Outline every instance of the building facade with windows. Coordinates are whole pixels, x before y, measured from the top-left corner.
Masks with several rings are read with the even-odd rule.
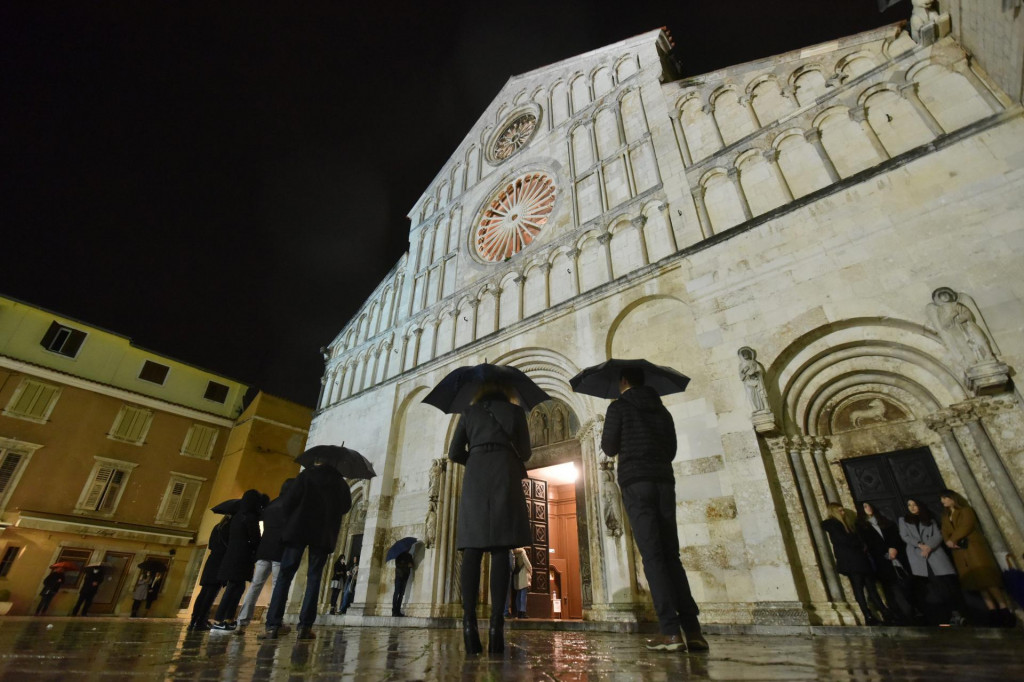
[[[128,338],[10,298],[0,297],[0,586],[12,591],[13,614],[32,613],[48,566],[60,560],[77,564],[108,563],[107,579],[96,597],[92,613],[126,614],[139,563],[146,560],[162,563],[167,569],[159,597],[149,615],[176,615],[183,596],[192,590],[186,577],[196,555],[202,555],[195,541],[247,389],[245,384],[132,345]],[[74,570],[50,607],[50,613],[65,615],[76,601],[79,576]]]
[[[688,391],[664,400],[675,420],[680,449],[674,463],[682,558],[705,621],[746,624],[843,624],[861,620],[820,527],[827,501],[870,502],[894,519],[910,495],[935,506],[945,485],[965,493],[998,555],[1024,552],[1024,409],[1012,376],[1024,366],[1024,131],[1019,88],[1009,97],[987,73],[988,67],[1019,84],[1021,64],[1002,61],[1021,52],[1022,18],[995,3],[956,3],[952,35],[948,16],[890,26],[691,78],[678,77],[666,32],[655,31],[509,79],[412,208],[409,249],[330,345],[310,443],[345,442],[373,459],[379,477],[353,486],[354,512],[347,517],[338,550],[362,556],[353,614],[386,615],[394,575],[383,554],[394,540],[411,535],[425,541],[404,610],[418,616],[454,616],[461,610],[454,534],[463,470],[445,458],[457,419],[420,402],[451,369],[486,361],[520,367],[554,398],[529,416],[535,451],[524,486],[534,530],[530,615],[625,621],[653,618],[643,572],[624,515],[612,460],[598,447],[607,402],[571,392],[569,377],[610,357],[643,357],[691,375]],[[969,29],[972,42],[993,48],[968,54],[958,36]],[[1008,53],[990,39],[1011,24]]]

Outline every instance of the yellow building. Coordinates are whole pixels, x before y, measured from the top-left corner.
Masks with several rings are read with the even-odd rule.
[[[141,574],[138,564],[149,559],[167,567],[158,597],[147,616],[175,616],[188,598],[205,550],[201,526],[214,491],[229,497],[251,486],[274,494],[282,479],[298,470],[290,459],[302,449],[310,420],[309,409],[260,394],[243,414],[244,384],[133,345],[129,338],[5,297],[0,297],[0,589],[10,590],[11,614],[33,613],[49,566],[61,560],[77,564],[108,563],[107,578],[95,598],[92,614],[128,614],[132,592]],[[75,602],[80,581],[78,571],[68,571],[64,587],[51,603],[49,614],[66,615]],[[241,478],[235,477],[242,462],[248,468]],[[256,462],[260,470],[247,470]]]

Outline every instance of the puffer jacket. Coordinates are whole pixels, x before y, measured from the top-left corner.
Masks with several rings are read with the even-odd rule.
[[[606,414],[602,439],[602,450],[609,456],[618,456],[618,482],[624,487],[631,483],[642,480],[660,481],[673,480],[674,474],[671,463],[676,454],[677,443],[674,423],[671,415],[665,407],[656,391],[645,385],[626,390],[620,398],[610,404]]]

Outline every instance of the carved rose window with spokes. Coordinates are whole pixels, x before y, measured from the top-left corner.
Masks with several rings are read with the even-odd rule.
[[[524,114],[517,117],[502,130],[495,141],[492,153],[494,158],[498,160],[506,160],[527,144],[536,130],[537,124],[537,118],[532,114]]]
[[[486,261],[495,262],[506,260],[519,252],[536,238],[547,221],[553,209],[556,195],[555,183],[546,173],[532,172],[517,177],[497,192],[484,212],[475,232],[475,245],[478,255]]]

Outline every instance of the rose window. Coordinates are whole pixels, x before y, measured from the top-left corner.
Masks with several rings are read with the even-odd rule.
[[[487,261],[496,262],[508,259],[533,241],[546,223],[553,209],[556,193],[554,182],[547,174],[540,172],[530,172],[515,178],[495,194],[483,214],[475,231],[475,247],[479,256]]]
[[[492,152],[493,157],[497,160],[501,161],[509,158],[527,144],[536,130],[537,126],[537,117],[529,112],[517,117],[502,130],[495,141]]]

